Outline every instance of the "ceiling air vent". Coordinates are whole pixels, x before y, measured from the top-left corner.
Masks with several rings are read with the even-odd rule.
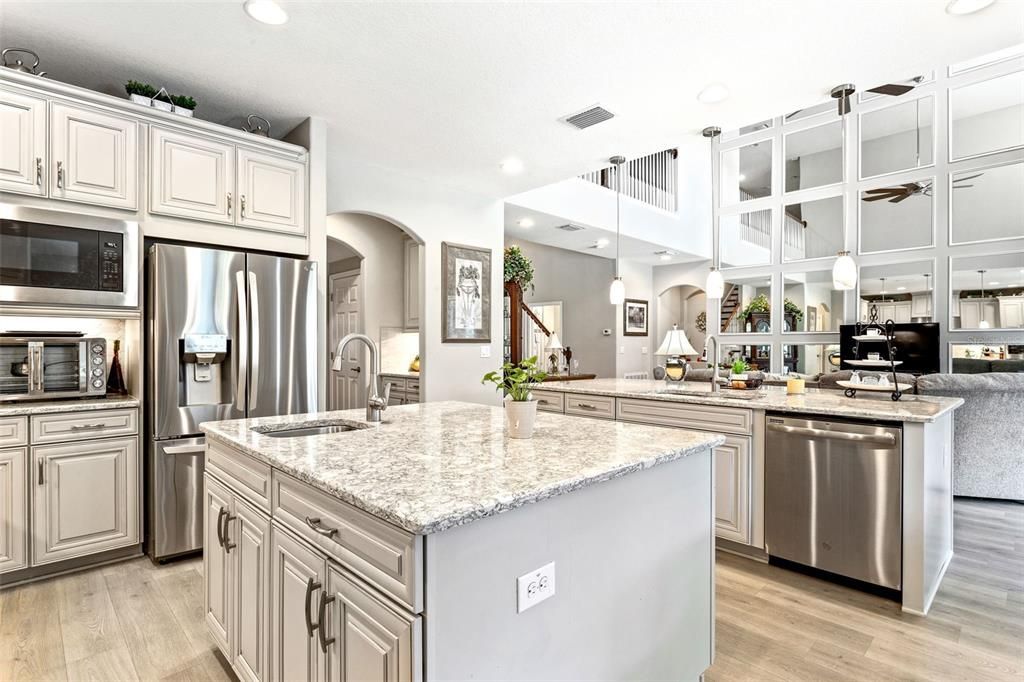
[[[577,224],[567,223],[567,224],[556,226],[556,229],[563,230],[569,232],[581,231],[585,229],[583,226],[575,225]]]
[[[582,130],[607,120],[613,118],[614,114],[607,110],[596,105],[585,110],[561,119],[567,123],[578,129]]]

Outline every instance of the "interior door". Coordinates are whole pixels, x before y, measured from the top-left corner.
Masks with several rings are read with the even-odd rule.
[[[47,190],[46,119],[47,111],[46,100],[8,91],[2,91],[0,95],[0,190],[45,197]]]
[[[272,529],[270,618],[271,622],[270,669],[269,679],[273,682],[287,682],[294,680],[321,682],[325,679],[325,660],[319,645],[316,607],[321,593],[326,585],[327,573],[325,557],[275,525]]]
[[[247,272],[250,332],[248,418],[303,413],[317,410],[317,361],[318,357],[316,264],[305,260],[249,254],[246,263]]]
[[[299,162],[269,154],[241,148],[237,150],[237,181],[238,201],[237,224],[248,227],[285,232],[302,235],[306,233],[305,222],[305,166]]]
[[[74,107],[58,102],[50,102],[50,136],[51,142],[50,197],[127,209],[135,209],[137,205],[138,172],[137,168],[138,146],[138,124],[132,119],[84,108]]]
[[[360,332],[360,289],[361,277],[358,272],[335,274],[330,276],[330,303],[331,307],[329,345],[329,359],[333,364],[338,342],[347,334]],[[364,374],[364,361],[365,347],[361,344],[350,344],[344,351],[341,371],[330,370],[331,382],[330,386],[331,392],[329,409],[337,410],[354,408],[360,406],[366,380]]]
[[[234,192],[235,170],[235,151],[233,146],[203,137],[176,132],[152,125],[150,135],[150,212],[155,213],[225,223],[233,223],[236,210]]]

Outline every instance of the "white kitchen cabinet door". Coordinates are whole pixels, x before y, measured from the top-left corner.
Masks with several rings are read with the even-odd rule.
[[[230,637],[232,583],[231,558],[223,546],[223,523],[225,518],[231,514],[231,493],[210,474],[205,474],[204,531],[203,568],[205,580],[204,608],[205,620],[212,637],[223,654],[230,659],[231,646]]]
[[[750,544],[751,474],[751,457],[752,451],[750,438],[728,435],[724,444],[714,449],[715,473],[715,501],[716,535],[721,538],[744,544]]]
[[[46,119],[47,105],[46,100],[4,90],[0,94],[0,190],[45,197],[47,189]]]
[[[1004,297],[999,299],[999,326],[1005,328],[1020,328],[1024,327],[1024,297]]]
[[[138,180],[138,123],[133,119],[52,101],[50,108],[50,197],[104,206],[133,210],[137,208]]]
[[[917,294],[912,297],[911,308],[912,317],[932,317],[932,298],[931,294]]]
[[[293,680],[307,680],[313,682],[324,682],[326,675],[326,661],[319,645],[317,607],[320,595],[326,584],[327,572],[325,556],[294,537],[274,524],[271,531],[272,543],[270,593],[270,681],[275,682],[289,682]]]
[[[907,323],[911,322],[912,315],[911,310],[912,309],[910,301],[905,301],[894,304],[894,310],[893,319],[895,323]]]
[[[960,299],[960,329],[978,329],[982,320],[987,322],[990,328],[1000,327],[999,308],[995,300],[991,299]]]
[[[235,208],[234,185],[235,151],[234,146],[203,137],[181,133],[153,126],[150,133],[150,166],[149,171],[150,213],[231,224],[234,220]]]
[[[130,437],[32,447],[33,463],[31,489],[33,517],[32,563],[37,565],[86,555],[139,543],[138,439]]]
[[[237,177],[238,203],[236,213],[236,224],[247,227],[284,232],[300,235],[306,235],[305,203],[306,199],[305,184],[305,165],[295,161],[247,149],[237,149]]]
[[[0,449],[0,574],[27,567],[27,541],[28,537],[26,491],[28,483],[26,476],[27,448]]]
[[[268,628],[268,597],[267,599],[270,543],[270,518],[238,497],[233,495],[231,521],[225,524],[225,544],[231,564],[233,595],[232,623],[233,637],[232,664],[240,679],[250,682],[258,682],[267,678]]]
[[[404,327],[406,331],[417,331],[420,326],[419,299],[420,285],[420,245],[411,239],[407,239],[405,243],[404,256]]]
[[[421,634],[420,619],[397,610],[372,590],[336,568],[330,565],[328,580],[326,631],[325,635],[331,643],[328,648],[328,679],[334,682],[407,682],[421,677]]]

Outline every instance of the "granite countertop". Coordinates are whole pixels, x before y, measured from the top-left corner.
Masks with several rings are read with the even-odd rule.
[[[723,444],[723,435],[646,426],[539,412],[533,439],[511,439],[505,434],[503,408],[457,402],[436,402],[387,408],[382,423],[349,432],[293,438],[275,438],[256,432],[251,428],[290,428],[341,419],[366,426],[364,409],[325,413],[203,423],[201,427],[209,439],[228,444],[329,494],[411,532],[426,535],[658,465]]]
[[[8,403],[0,403],[0,417],[72,412],[79,412],[123,408],[136,408],[140,406],[140,400],[131,396],[118,396],[113,397],[50,401],[43,400]]]
[[[904,394],[899,401],[892,401],[889,393],[874,394],[862,391],[853,398],[847,398],[841,390],[819,389],[810,388],[802,395],[787,395],[785,386],[764,386],[764,397],[749,399],[731,398],[712,393],[709,382],[667,382],[654,380],[597,379],[589,381],[545,383],[538,386],[538,390],[643,399],[744,408],[752,408],[783,412],[905,422],[930,422],[963,404],[961,398],[910,395]]]

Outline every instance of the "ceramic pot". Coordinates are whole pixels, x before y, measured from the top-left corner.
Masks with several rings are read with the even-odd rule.
[[[532,437],[534,429],[537,411],[537,401],[531,399],[527,401],[515,401],[505,398],[505,417],[508,434],[510,438],[524,439]]]
[[[188,117],[194,117],[194,110],[183,107],[177,105],[173,105],[173,113],[183,116]]]
[[[151,107],[151,99],[143,95],[137,94],[130,94],[129,99],[134,103],[147,107]]]

